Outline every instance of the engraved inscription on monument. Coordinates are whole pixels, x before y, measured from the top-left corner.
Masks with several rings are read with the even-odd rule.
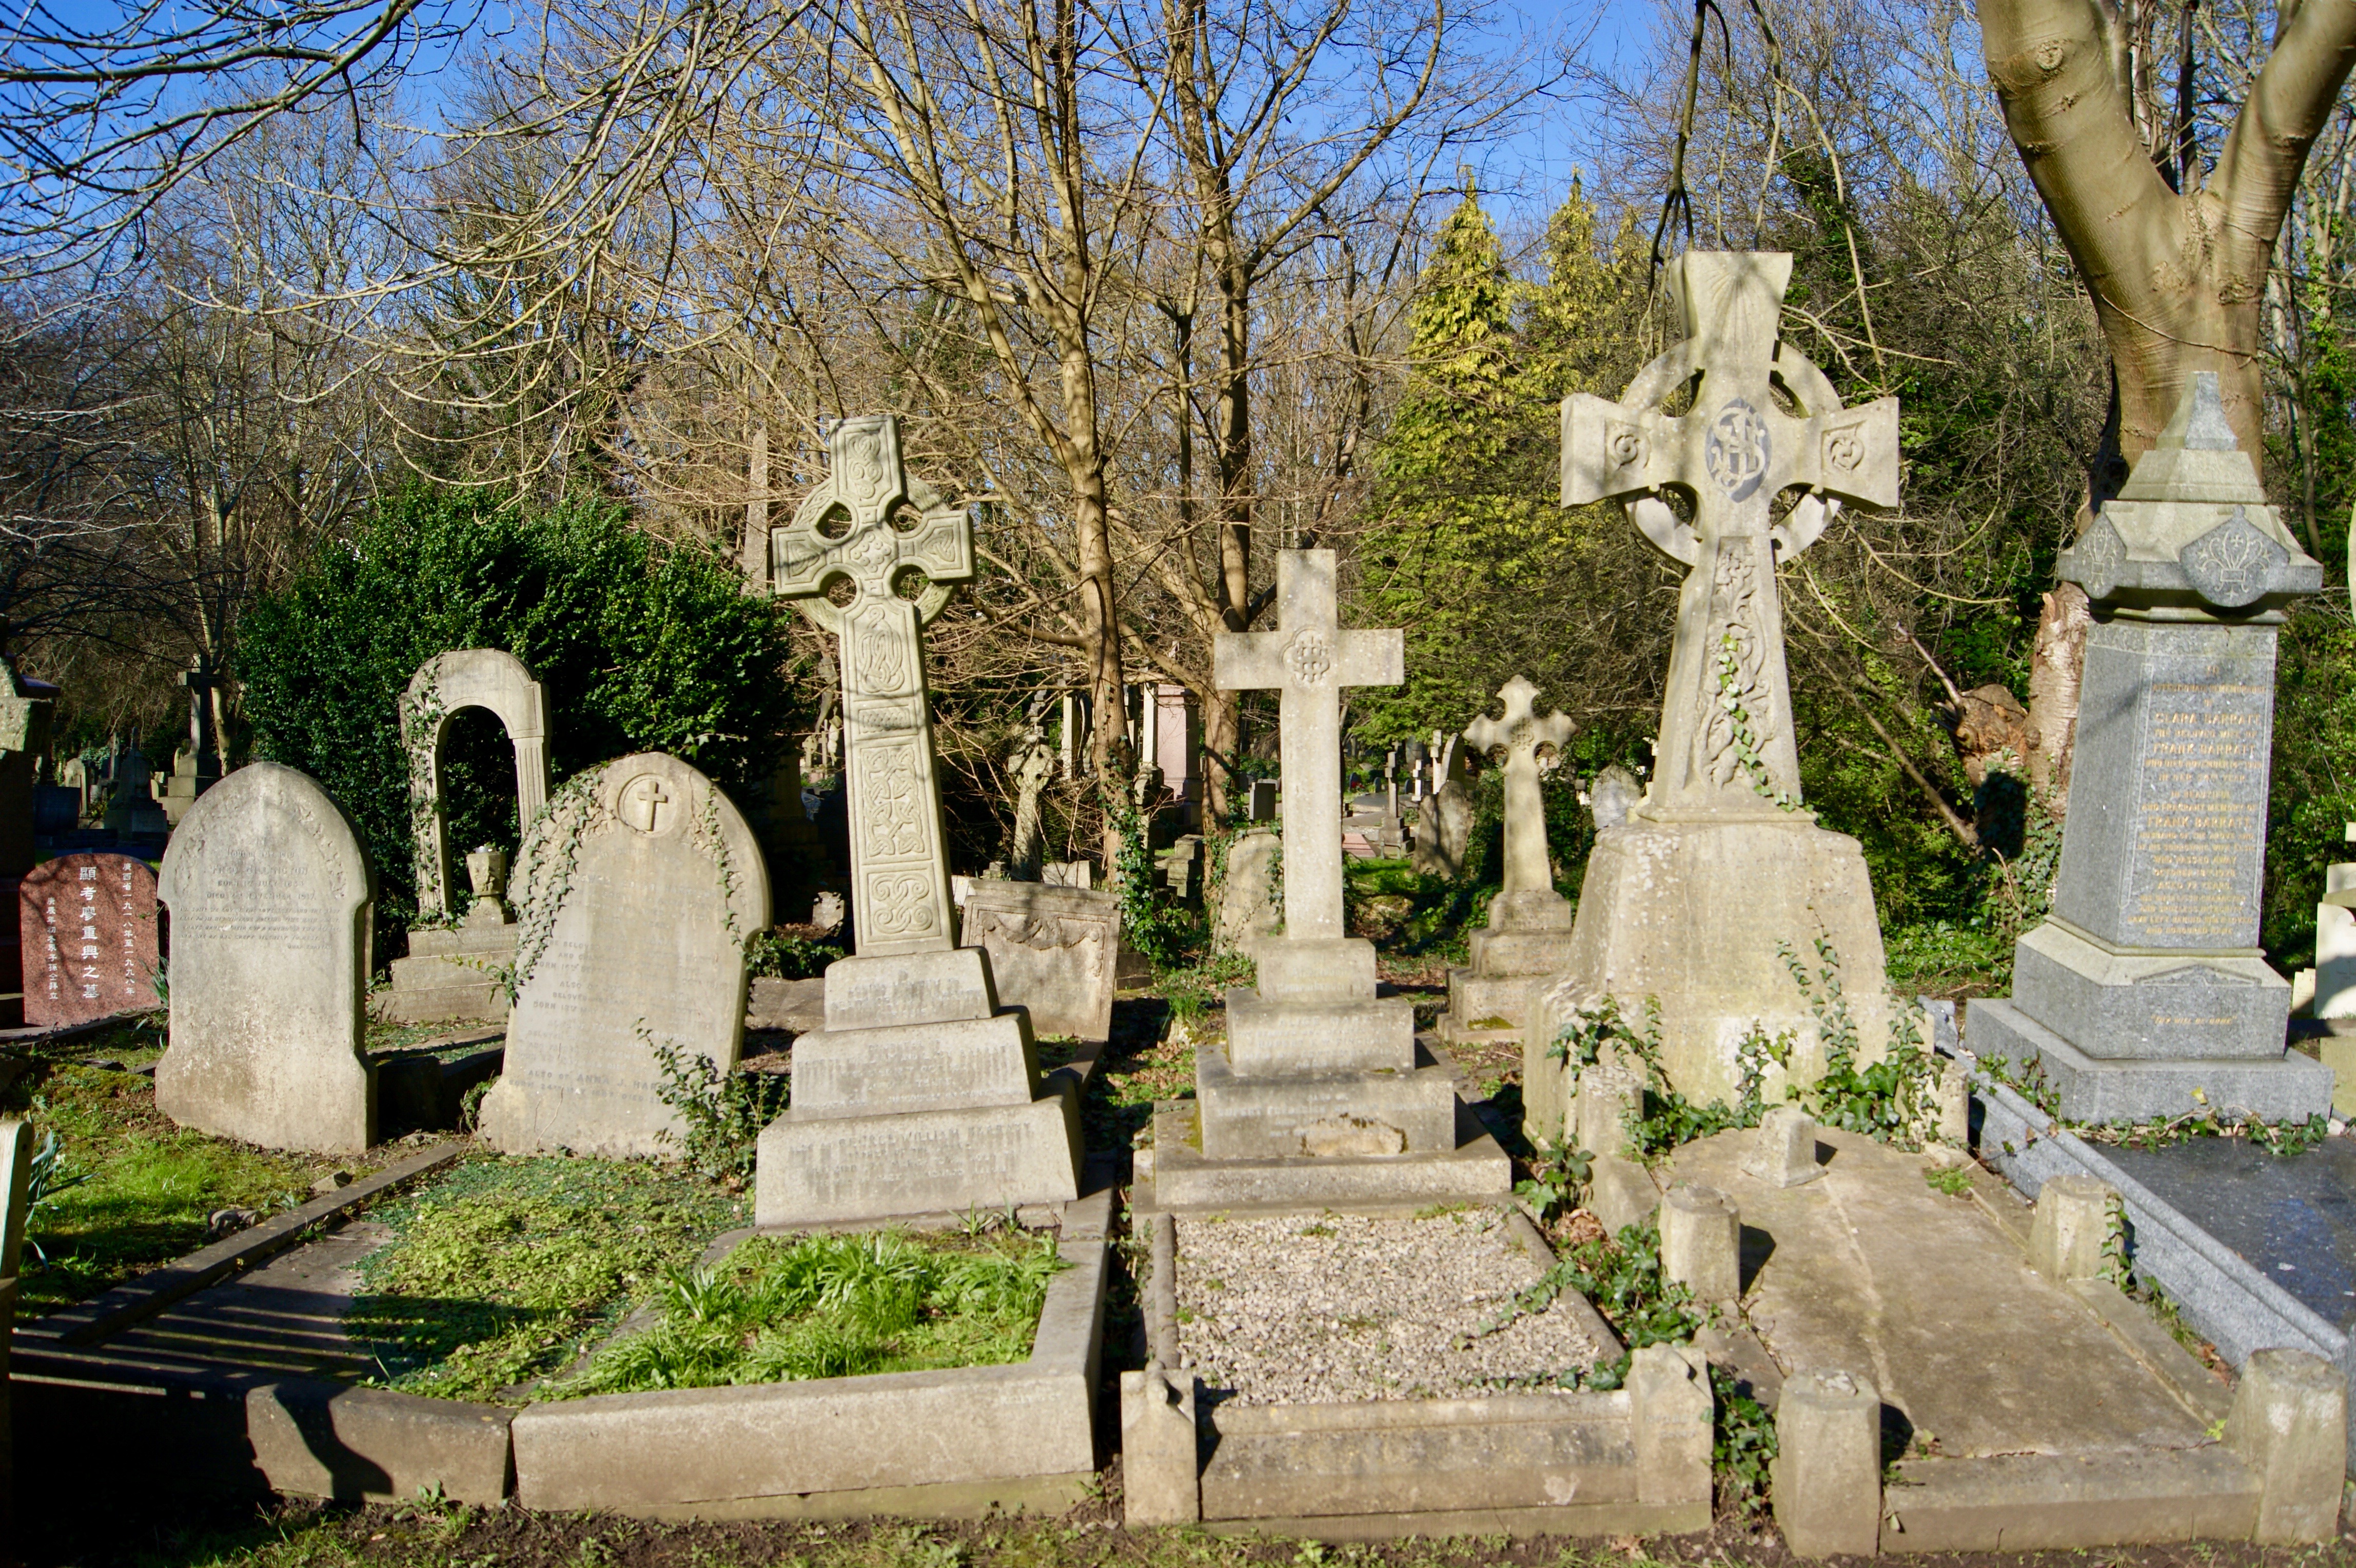
[[[2130,942],[2149,947],[2230,947],[2254,945],[2262,875],[2271,710],[2271,691],[2249,684],[2153,683],[2142,716],[2140,768],[2121,929]]]
[[[20,937],[24,957],[26,1023],[38,1026],[69,1025],[155,1004],[155,973],[158,949],[155,877],[145,863],[128,855],[77,853],[43,863],[24,877],[19,893]]]

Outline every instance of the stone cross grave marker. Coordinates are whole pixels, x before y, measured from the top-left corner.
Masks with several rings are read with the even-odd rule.
[[[897,421],[888,414],[840,420],[829,435],[831,478],[802,502],[789,526],[771,531],[770,579],[773,590],[840,640],[856,953],[861,956],[949,950],[953,945],[950,897],[920,629],[947,606],[953,585],[976,575],[969,517],[904,468]],[[894,590],[912,570],[930,580],[913,601]],[[856,596],[840,607],[826,596],[837,583],[849,583]]]
[[[128,855],[82,852],[45,861],[26,875],[19,888],[19,926],[24,960],[26,1023],[37,1026],[68,1026],[155,1005],[158,942],[156,878],[145,863]]]
[[[1045,745],[1042,733],[1034,726],[1015,757],[1015,778],[1019,789],[1011,858],[1015,878],[1029,881],[1037,879],[1042,830],[1039,796],[1055,769],[1055,753]]]
[[[1618,403],[1581,392],[1563,404],[1563,505],[1619,499],[1656,549],[1690,568],[1681,593],[1650,810],[1756,811],[1763,795],[1797,802],[1800,789],[1774,568],[1815,542],[1843,503],[1893,506],[1899,487],[1898,400],[1888,397],[1853,409],[1842,406],[1821,371],[1776,338],[1792,258],[1778,252],[1686,252],[1669,273],[1691,335],[1647,366]],[[1702,378],[1689,413],[1670,415],[1662,407],[1698,372]],[[1677,517],[1665,496],[1673,486],[1695,498],[1691,521]],[[1778,522],[1770,503],[1793,486],[1807,491]],[[1777,381],[1810,413],[1794,419],[1778,407]]]
[[[365,1048],[364,1013],[374,879],[351,823],[321,785],[292,768],[257,761],[231,774],[195,801],[168,844],[158,878],[158,895],[172,917],[169,1046],[155,1072],[156,1107],[178,1123],[271,1148],[359,1153],[373,1142],[375,1098]]]
[[[1340,718],[1342,687],[1400,684],[1404,682],[1403,632],[1398,629],[1346,631],[1339,628],[1333,551],[1280,551],[1278,555],[1279,625],[1273,632],[1219,633],[1215,643],[1215,680],[1222,689],[1278,689],[1286,935],[1293,939],[1337,939],[1344,936]]]
[[[1503,751],[1505,778],[1504,874],[1501,896],[1551,889],[1537,754],[1540,746],[1560,748],[1577,732],[1578,724],[1558,711],[1541,720],[1532,707],[1539,688],[1519,674],[1499,690],[1504,708],[1501,717],[1479,716],[1463,731],[1464,738],[1484,753]]]

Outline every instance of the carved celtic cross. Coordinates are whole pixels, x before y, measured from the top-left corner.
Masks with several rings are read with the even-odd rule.
[[[949,890],[920,630],[944,608],[956,584],[974,577],[972,532],[967,514],[904,470],[895,418],[875,415],[841,421],[829,435],[831,477],[801,503],[789,525],[768,531],[770,586],[840,641],[847,808],[850,821],[855,951],[861,956],[948,950],[952,945]],[[914,600],[898,593],[899,581],[916,572],[927,582]],[[853,596],[839,606],[825,596],[839,583],[850,584]]]
[[[1691,569],[1683,585],[1648,815],[1772,810],[1761,797],[1778,794],[1795,803],[1800,793],[1775,574],[1777,564],[1811,546],[1846,502],[1888,508],[1899,496],[1898,401],[1892,397],[1845,409],[1822,371],[1775,335],[1793,260],[1781,252],[1687,252],[1671,264],[1670,281],[1687,336],[1642,370],[1617,403],[1580,392],[1564,402],[1562,505],[1620,499],[1653,545]],[[1699,375],[1687,412],[1663,412]],[[1671,491],[1690,505],[1690,521],[1671,504]],[[1774,504],[1786,490],[1794,497],[1779,518]]]

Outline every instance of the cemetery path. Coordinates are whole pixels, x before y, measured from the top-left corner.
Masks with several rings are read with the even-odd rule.
[[[196,1367],[227,1365],[302,1376],[355,1380],[378,1369],[371,1353],[347,1337],[343,1321],[359,1286],[358,1263],[393,1240],[391,1227],[364,1218],[348,1222],[325,1236],[281,1254],[262,1266],[196,1294],[134,1330],[108,1338],[105,1351],[163,1364]]]
[[[1741,1173],[1757,1134],[1740,1130],[1687,1145],[1675,1156],[1676,1180],[1714,1186],[1734,1197],[1743,1218],[1747,1316],[1783,1372],[1839,1369],[1869,1375],[1912,1430],[1897,1434],[1955,1457],[2020,1454],[2086,1454],[2195,1446],[2210,1440],[2202,1425],[2076,1297],[2031,1272],[2019,1246],[1969,1198],[1951,1197],[1927,1185],[1923,1160],[1849,1133],[1819,1130],[1822,1177],[1799,1187],[1778,1188]]]

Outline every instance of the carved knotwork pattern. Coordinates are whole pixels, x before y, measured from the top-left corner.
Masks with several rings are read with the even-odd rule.
[[[1304,631],[1292,641],[1285,655],[1288,669],[1297,686],[1314,688],[1327,684],[1335,668],[1333,643],[1323,631]]]
[[[1759,411],[1741,399],[1732,400],[1722,407],[1709,427],[1705,454],[1708,474],[1731,500],[1744,500],[1757,490],[1768,468],[1772,453],[1769,427]]]
[[[899,859],[921,854],[926,847],[923,811],[926,798],[917,771],[916,747],[906,741],[870,743],[862,747],[864,854],[869,859]]]
[[[920,871],[882,871],[870,874],[867,882],[868,907],[873,911],[876,930],[883,936],[894,938],[927,936],[934,932],[937,918],[930,875]]]
[[[893,605],[878,602],[860,609],[851,622],[854,671],[860,692],[891,694],[907,689],[916,651],[914,631],[900,622]]]

